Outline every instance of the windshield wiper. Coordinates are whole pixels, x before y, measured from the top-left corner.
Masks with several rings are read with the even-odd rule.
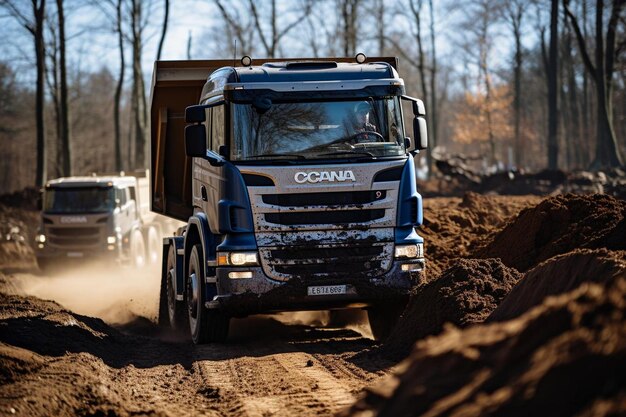
[[[303,155],[295,154],[263,154],[261,155],[253,155],[246,158],[246,159],[263,158],[286,157],[290,157],[298,159],[306,159]]]
[[[340,155],[344,154],[355,155],[361,155],[365,156],[374,157],[375,155],[369,152],[363,151],[346,150],[343,150],[339,151],[331,152],[327,153],[319,154],[319,156],[325,156]]]

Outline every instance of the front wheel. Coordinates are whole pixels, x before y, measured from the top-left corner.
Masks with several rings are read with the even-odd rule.
[[[400,303],[400,305],[394,305],[388,304],[375,306],[368,309],[368,317],[371,331],[376,341],[383,341],[388,337],[398,321],[403,312],[406,305],[405,303]]]
[[[189,266],[186,286],[187,290],[187,300],[190,332],[192,339],[195,344],[202,344],[210,342],[222,342],[226,340],[228,334],[230,318],[219,310],[215,309],[208,310],[205,306],[205,295],[204,288],[205,278],[203,265],[202,246],[199,244],[195,244],[192,249],[189,262]]]

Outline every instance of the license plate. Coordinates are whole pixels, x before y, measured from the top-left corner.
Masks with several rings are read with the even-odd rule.
[[[77,258],[79,257],[83,257],[83,253],[81,252],[68,252],[67,255],[67,257]]]
[[[308,296],[327,295],[333,295],[346,294],[346,285],[335,285],[333,286],[312,286],[308,287]]]

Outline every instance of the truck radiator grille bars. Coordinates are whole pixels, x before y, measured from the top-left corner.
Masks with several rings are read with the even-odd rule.
[[[49,244],[58,246],[71,247],[77,247],[100,244],[101,234],[100,228],[96,227],[70,227],[72,228],[48,227],[48,236]]]
[[[287,249],[265,248],[260,251],[264,266],[268,275],[281,280],[288,280],[291,276],[310,277],[375,277],[384,273],[389,267],[393,243],[379,243],[372,245],[350,245],[306,247],[294,247]]]
[[[364,191],[342,192],[314,193],[282,194],[267,194],[262,196],[263,203],[281,206],[296,206],[327,205],[338,205],[365,204],[386,198],[386,191]]]
[[[297,212],[291,212],[269,213],[265,214],[265,220],[270,223],[286,225],[315,224],[343,224],[369,222],[384,217],[385,213],[385,209],[378,209],[376,210],[348,210]]]

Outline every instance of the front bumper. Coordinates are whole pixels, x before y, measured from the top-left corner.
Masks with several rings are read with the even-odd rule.
[[[402,271],[402,265],[409,262],[394,262],[391,269],[381,276],[369,278],[321,277],[295,277],[286,282],[273,280],[267,277],[260,266],[235,268],[216,268],[218,293],[223,295],[212,296],[208,294],[206,308],[217,308],[234,317],[254,314],[284,311],[313,310],[352,307],[366,307],[374,305],[407,301],[411,289],[422,280],[424,269],[424,259],[418,259],[411,262],[414,267],[412,271]],[[346,293],[334,295],[308,295],[308,286],[329,286],[331,285],[346,285]],[[252,273],[252,278],[240,279],[232,279],[227,275],[231,272],[243,272],[248,271]]]

